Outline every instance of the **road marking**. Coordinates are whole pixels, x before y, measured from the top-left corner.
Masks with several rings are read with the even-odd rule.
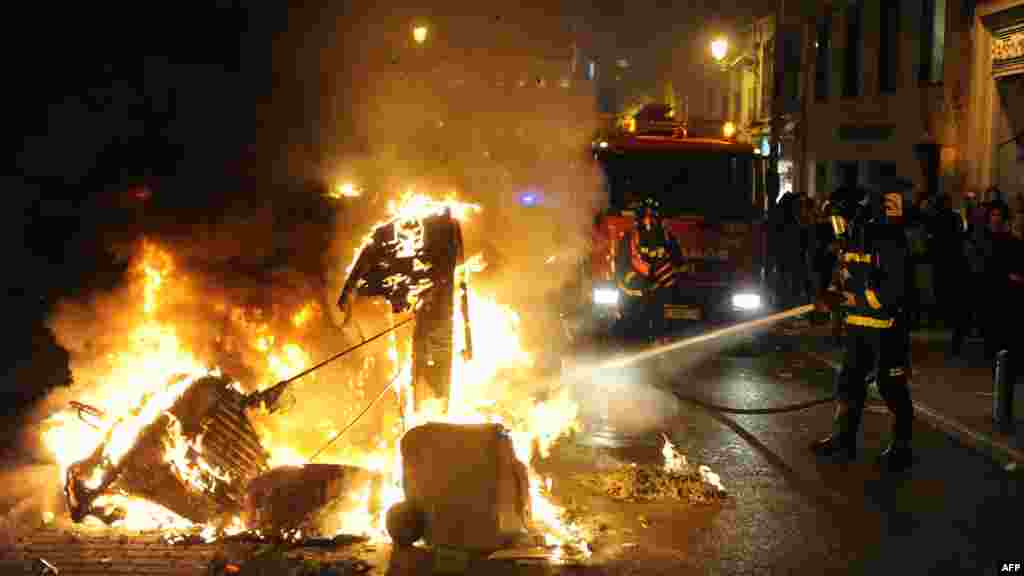
[[[947,433],[954,436],[963,442],[976,448],[985,447],[1000,453],[1006,458],[1020,464],[1024,463],[1024,453],[1004,442],[981,432],[976,431],[957,421],[941,414],[935,410],[915,400],[913,404],[915,412],[931,422],[935,426]],[[840,364],[825,356],[815,352],[805,351],[803,353],[830,366],[834,370],[840,370]]]

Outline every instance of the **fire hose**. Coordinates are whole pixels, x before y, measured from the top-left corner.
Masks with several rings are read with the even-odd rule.
[[[720,405],[711,403],[700,399],[695,396],[675,392],[675,395],[680,399],[706,409],[722,413],[748,415],[757,415],[787,413],[801,411],[816,406],[829,403],[836,400],[836,395],[832,395],[804,402],[767,408],[756,408],[746,409]]]
[[[597,368],[618,368],[682,348],[767,325],[773,324],[785,319],[806,314],[814,309],[814,304],[797,307],[764,317],[732,325],[695,336],[655,347],[624,358],[612,360],[602,364]],[[706,409],[722,413],[755,415],[788,413],[800,411],[837,400],[836,394],[804,402],[767,408],[741,408],[715,404],[690,395],[673,390],[674,395],[680,399]]]

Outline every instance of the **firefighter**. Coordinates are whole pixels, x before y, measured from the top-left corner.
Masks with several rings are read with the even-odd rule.
[[[648,197],[641,205],[634,226],[626,241],[627,245],[620,252],[623,261],[628,257],[628,262],[621,262],[624,273],[619,276],[619,288],[631,300],[634,311],[642,320],[639,327],[644,337],[655,340],[666,335],[665,304],[671,302],[671,296],[676,280],[675,264],[681,260],[679,246],[664,228],[659,210],[660,204],[656,199]]]
[[[881,202],[871,200],[863,189],[841,188],[833,197],[830,208],[832,225],[842,245],[839,257],[839,288],[823,298],[827,308],[839,304],[848,331],[844,341],[844,360],[837,377],[837,404],[832,435],[811,445],[812,450],[820,455],[855,460],[858,431],[867,395],[867,378],[875,370],[879,390],[894,417],[891,443],[879,458],[879,464],[893,472],[905,470],[912,464],[911,437],[913,410],[907,381],[909,334],[906,327],[904,286],[908,248],[903,226],[902,193],[911,186],[907,181],[899,179],[886,184]]]

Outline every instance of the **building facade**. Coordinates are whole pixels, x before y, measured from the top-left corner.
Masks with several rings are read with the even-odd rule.
[[[723,125],[730,121],[736,129],[734,138],[740,141],[753,143],[758,150],[770,140],[770,117],[772,108],[774,80],[773,44],[775,17],[759,18],[740,26],[732,32],[723,35],[729,43],[728,53],[723,64],[715,62],[709,47],[705,47],[699,83],[694,83],[692,77],[680,77],[677,85],[686,87],[684,95],[676,99],[694,134],[708,136],[721,136]],[[708,43],[718,36],[708,36]]]
[[[945,192],[958,198],[964,184],[961,144],[966,105],[964,76],[970,3],[953,0],[847,0],[819,3],[817,12],[804,20],[803,33],[806,62],[801,82],[804,93],[797,170],[799,177],[798,189],[813,197],[826,195],[842,184],[877,187],[886,177],[898,175],[915,182],[914,199]]]
[[[967,58],[964,68],[965,82],[969,88],[966,96],[967,110],[961,132],[963,146],[962,165],[966,189],[985,199],[991,199],[990,187],[997,187],[1005,201],[1018,211],[1024,210],[1021,200],[1024,195],[1024,0],[977,0],[972,13],[967,15],[967,28],[963,32]]]

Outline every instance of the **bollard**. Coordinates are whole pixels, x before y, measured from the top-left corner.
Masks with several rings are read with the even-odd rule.
[[[1014,424],[1013,411],[1013,396],[1015,380],[1013,373],[1012,361],[1008,350],[1000,350],[996,356],[996,360],[993,389],[993,418],[997,426],[1004,431],[1011,430]]]

